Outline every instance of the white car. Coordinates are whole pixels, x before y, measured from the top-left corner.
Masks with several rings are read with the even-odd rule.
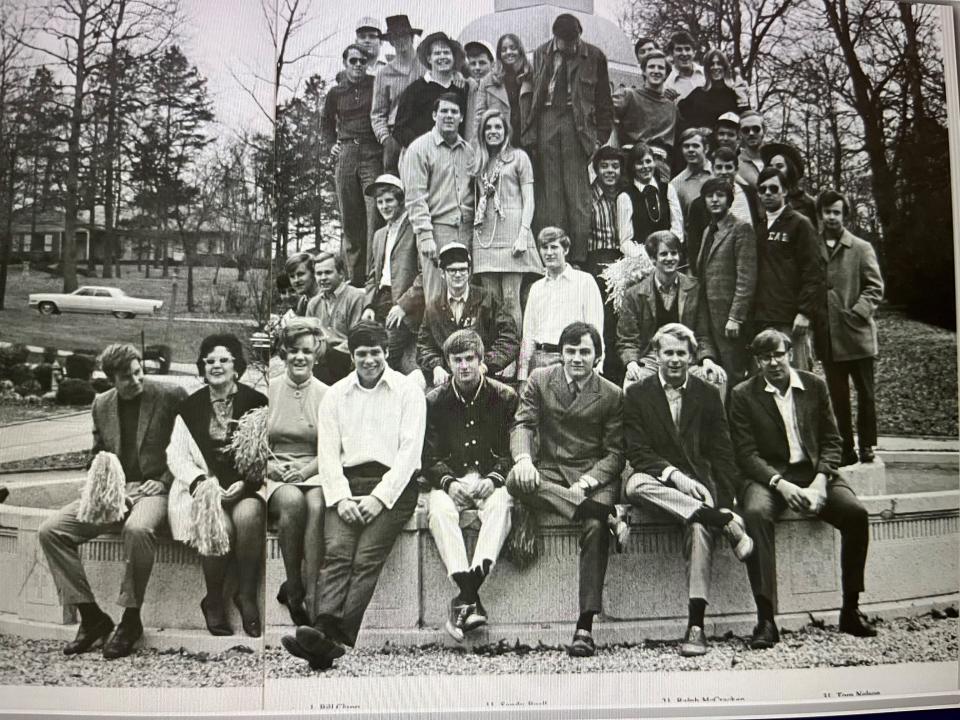
[[[71,293],[38,293],[29,295],[28,301],[29,307],[35,307],[41,314],[50,315],[65,312],[112,314],[119,318],[132,318],[139,314],[154,314],[162,308],[164,301],[130,297],[121,289],[105,286],[83,286]]]

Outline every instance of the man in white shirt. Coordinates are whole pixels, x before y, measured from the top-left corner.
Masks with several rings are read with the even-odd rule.
[[[668,191],[668,201],[670,205],[671,218],[679,218],[685,223],[692,203],[700,194],[701,187],[712,175],[712,166],[706,156],[708,131],[701,128],[688,128],[681,133],[680,138],[681,151],[686,165],[684,169],[670,180]]]
[[[759,173],[765,166],[761,151],[765,134],[765,124],[763,116],[755,110],[748,110],[741,114],[739,128],[740,148],[738,173],[742,179],[756,188]]]
[[[524,381],[533,369],[557,363],[560,359],[559,339],[564,327],[576,321],[582,321],[594,326],[602,335],[604,326],[603,303],[596,281],[592,276],[569,265],[566,259],[570,249],[571,240],[564,230],[556,227],[545,227],[538,235],[537,241],[547,274],[531,286],[525,311],[517,378]],[[602,352],[599,366],[602,366]]]
[[[836,527],[841,533],[840,565],[843,603],[839,620],[839,631],[861,637],[875,636],[877,630],[859,614],[858,598],[864,587],[864,572],[869,540],[869,521],[867,511],[837,472],[841,454],[841,443],[825,381],[812,373],[792,369],[791,339],[783,332],[770,328],[756,335],[751,347],[759,372],[732,390],[729,421],[734,448],[741,471],[747,478],[739,497],[749,536],[754,540],[755,549],[746,566],[757,607],[758,621],[749,644],[754,649],[770,648],[780,640],[775,621],[777,578],[773,525],[785,510],[816,516]]]
[[[680,31],[673,34],[666,48],[667,54],[672,56],[673,67],[665,82],[664,89],[664,95],[675,102],[682,100],[695,88],[704,86],[706,80],[703,67],[695,61],[696,44],[691,35],[685,31]]]
[[[353,647],[383,566],[397,537],[417,506],[418,488],[412,477],[420,467],[426,422],[426,408],[423,394],[412,380],[386,366],[387,334],[383,326],[373,321],[361,321],[349,332],[348,345],[357,370],[331,387],[320,404],[318,426],[318,467],[326,506],[324,521],[325,556],[318,577],[317,616],[312,626],[298,626],[295,636],[282,637],[282,644],[292,655],[308,660],[314,669],[328,669],[345,651],[345,646]]]

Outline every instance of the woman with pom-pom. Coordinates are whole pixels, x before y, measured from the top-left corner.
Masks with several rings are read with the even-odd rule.
[[[258,596],[264,538],[265,507],[262,496],[257,494],[262,478],[243,478],[229,446],[237,421],[250,411],[267,405],[267,397],[238,381],[246,366],[242,345],[233,334],[213,334],[201,341],[197,364],[198,370],[206,385],[188,397],[181,405],[167,452],[168,463],[174,477],[169,503],[169,522],[174,539],[191,544],[200,552],[207,593],[200,605],[208,629],[212,635],[232,635],[233,631],[227,619],[223,593],[230,554],[236,558],[238,572],[238,589],[232,598],[241,615],[244,630],[250,637],[260,637],[261,631]]]

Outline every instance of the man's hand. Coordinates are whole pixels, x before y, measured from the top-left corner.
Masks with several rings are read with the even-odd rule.
[[[466,87],[467,81],[464,75],[458,71],[454,73],[452,79],[452,83],[455,87],[460,88]]]
[[[165,486],[157,480],[150,479],[143,482],[138,489],[138,494],[145,496],[155,496],[163,494],[165,490]]]
[[[737,321],[732,319],[728,319],[724,331],[726,337],[728,338],[735,339],[739,337],[741,324]]]
[[[784,479],[779,481],[776,488],[791,509],[797,512],[805,513],[810,511],[809,498],[805,492],[795,484]]]
[[[671,474],[669,479],[679,491],[702,502],[707,505],[713,506],[713,499],[711,494],[707,488],[701,483],[687,476],[678,470],[674,470]]]
[[[447,492],[457,505],[461,507],[468,507],[471,503],[471,496],[464,483],[454,480],[448,485]]]
[[[635,361],[630,361],[627,365],[625,374],[625,378],[633,382],[639,381],[642,377],[642,370],[640,365]]]
[[[437,246],[435,240],[431,238],[431,239],[423,241],[420,245],[420,253],[423,257],[425,261],[435,262],[437,257]]]
[[[384,505],[379,499],[372,495],[367,495],[362,497],[356,505],[361,516],[363,524],[368,524],[374,520],[384,509]]]
[[[705,358],[702,363],[705,379],[710,382],[716,384],[721,384],[726,382],[727,376],[723,368],[710,359],[709,358]]]
[[[244,483],[241,481],[237,481],[230,485],[224,493],[221,499],[221,504],[226,507],[234,504],[240,500],[244,490]]]
[[[672,88],[663,88],[663,97],[671,102],[675,102],[679,97],[679,93],[676,89]]]
[[[386,318],[385,325],[388,328],[394,328],[399,327],[406,314],[402,307],[395,305],[390,308]]]
[[[473,495],[474,499],[479,501],[484,500],[492,495],[496,488],[493,481],[489,478],[482,478],[474,485]]]
[[[541,481],[539,473],[536,469],[531,459],[525,458],[515,464],[513,470],[514,476],[521,490],[525,493],[529,493],[535,491],[539,486]]]
[[[331,157],[336,158],[338,157],[341,151],[341,145],[339,141],[330,147],[330,151]]]
[[[362,320],[371,321],[375,320],[375,313],[373,308],[366,308],[362,313],[361,318]]]
[[[336,508],[339,516],[346,524],[354,525],[363,524],[364,520],[357,503],[353,500],[349,498],[345,498],[337,503]]]
[[[815,515],[820,513],[827,501],[827,476],[819,472],[814,480],[806,490],[806,494],[809,500],[810,512]]]
[[[434,387],[439,387],[446,384],[450,376],[449,374],[442,366],[438,365],[433,369],[433,383]]]
[[[810,324],[809,319],[802,313],[797,313],[793,323],[793,334],[802,335],[808,331]]]

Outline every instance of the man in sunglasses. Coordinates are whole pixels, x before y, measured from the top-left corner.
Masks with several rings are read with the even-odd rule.
[[[759,373],[736,387],[731,394],[729,423],[736,457],[746,481],[740,493],[740,508],[755,549],[747,561],[748,575],[757,606],[758,620],[750,641],[751,649],[768,649],[780,640],[775,620],[777,580],[774,524],[787,508],[802,515],[817,516],[837,528],[841,534],[840,562],[843,603],[839,619],[839,631],[859,637],[876,636],[876,630],[859,613],[858,600],[863,588],[869,536],[868,513],[851,488],[837,475],[841,454],[841,443],[826,384],[818,375],[791,368],[792,353],[790,336],[776,329],[766,329],[754,338],[751,348]]]
[[[765,125],[763,116],[755,110],[748,110],[741,114],[739,121],[740,152],[739,157],[738,175],[755,188],[759,173],[765,166],[761,151],[765,134]]]
[[[357,44],[350,44],[342,53],[344,68],[343,80],[327,93],[321,120],[321,132],[324,144],[336,160],[335,181],[342,222],[341,252],[344,258],[349,282],[356,287],[364,288],[366,278],[366,251],[374,231],[379,227],[379,218],[373,198],[365,196],[365,191],[382,172],[382,149],[373,130],[370,118],[373,96],[374,77],[366,73],[370,58],[364,48]]]

